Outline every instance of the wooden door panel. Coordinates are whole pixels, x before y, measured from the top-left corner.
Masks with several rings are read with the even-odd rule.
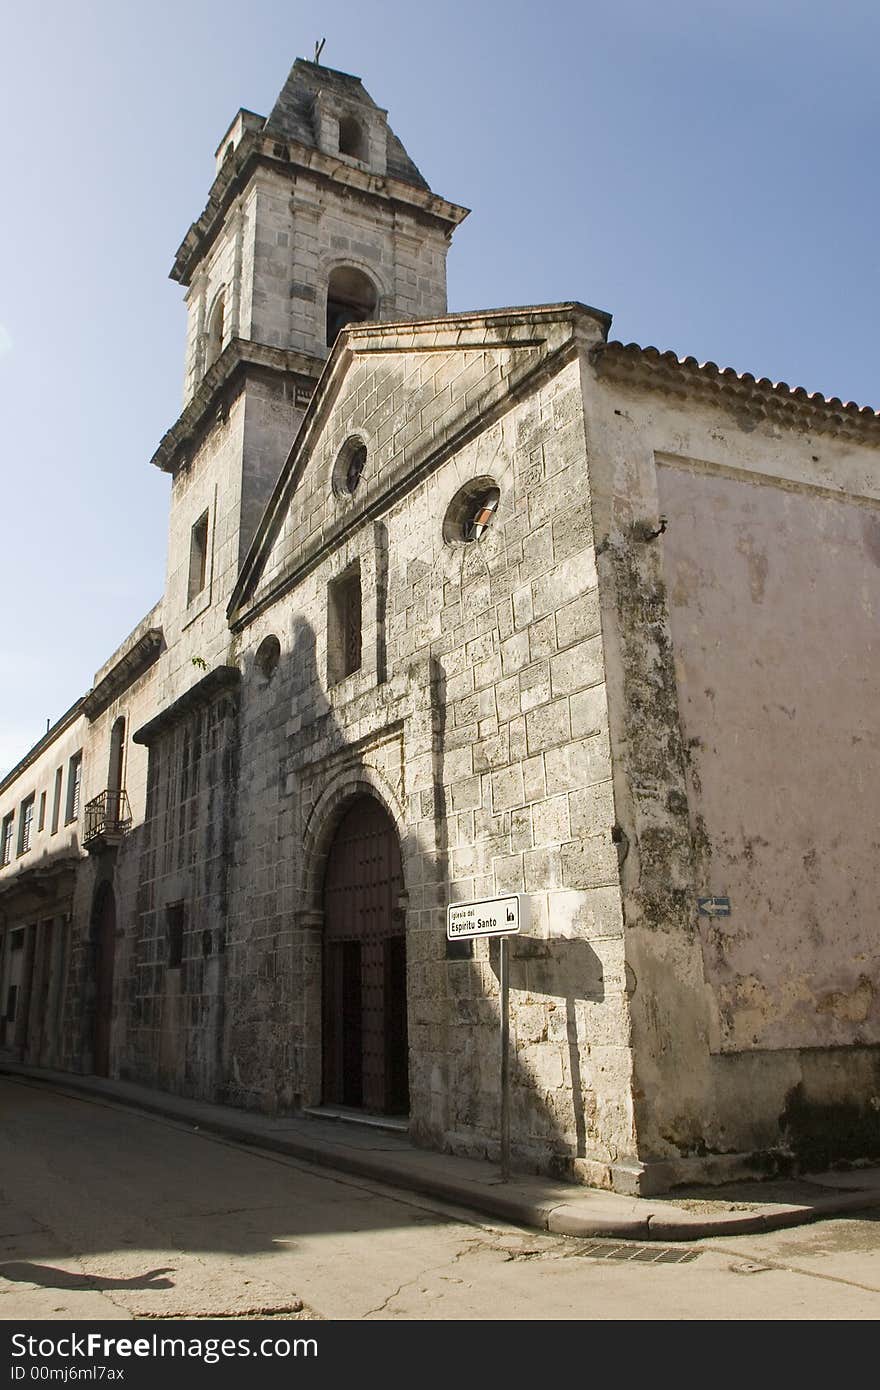
[[[408,1107],[405,938],[396,908],[403,884],[399,844],[393,823],[376,799],[366,796],[356,800],[341,819],[328,856],[324,885],[325,932],[324,951],[323,1063],[324,1099],[327,1103],[354,1105],[380,1113],[405,1113]]]

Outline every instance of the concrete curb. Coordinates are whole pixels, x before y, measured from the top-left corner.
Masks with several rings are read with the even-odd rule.
[[[880,1190],[865,1189],[829,1192],[817,1186],[817,1198],[808,1204],[756,1204],[753,1211],[692,1212],[676,1206],[673,1201],[623,1197],[609,1192],[571,1185],[571,1199],[559,1200],[559,1183],[543,1183],[539,1176],[519,1175],[508,1185],[501,1185],[494,1166],[414,1147],[395,1154],[390,1148],[358,1149],[325,1138],[279,1135],[264,1127],[267,1119],[239,1110],[218,1114],[222,1107],[146,1091],[130,1094],[133,1083],[117,1083],[0,1061],[0,1077],[159,1116],[235,1143],[280,1154],[316,1166],[438,1199],[488,1216],[555,1234],[577,1237],[686,1242],[711,1237],[762,1233],[880,1206]],[[441,1166],[446,1170],[460,1164],[460,1172],[436,1171]]]

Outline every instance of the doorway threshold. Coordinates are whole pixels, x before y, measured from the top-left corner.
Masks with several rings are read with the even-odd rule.
[[[368,1128],[403,1134],[407,1133],[409,1125],[409,1117],[373,1114],[350,1107],[330,1105],[303,1107],[302,1114],[316,1119],[341,1121]]]

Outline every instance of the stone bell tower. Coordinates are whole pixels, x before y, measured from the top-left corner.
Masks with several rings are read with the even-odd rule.
[[[373,318],[387,320],[434,317],[446,312],[446,257],[451,235],[468,211],[434,194],[358,78],[298,58],[268,118],[241,109],[216,151],[215,176],[204,211],[185,235],[170,275],[185,287],[188,318],[182,415],[163,439],[152,461],[173,476],[165,621],[168,638],[211,611],[218,640],[221,614],[335,336],[346,323]]]

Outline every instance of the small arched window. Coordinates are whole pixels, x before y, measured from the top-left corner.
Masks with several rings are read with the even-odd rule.
[[[115,720],[111,731],[104,825],[105,830],[120,830],[126,825],[128,818],[127,802],[124,788],[126,721],[122,715]]]
[[[270,634],[262,640],[255,654],[255,667],[264,684],[268,684],[279,664],[280,658],[280,641],[274,634]]]
[[[123,788],[125,740],[126,721],[122,715],[115,720],[111,730],[109,764],[107,788],[112,793],[118,793]]]
[[[327,347],[332,347],[340,330],[348,324],[366,321],[375,317],[378,304],[378,295],[372,282],[361,270],[344,266],[333,270],[328,281],[326,327]]]
[[[359,121],[351,116],[346,116],[339,119],[339,152],[362,162],[366,162],[366,144],[363,129]]]
[[[209,320],[207,334],[205,366],[207,370],[219,356],[222,349],[225,327],[224,296],[221,294],[216,301]]]

